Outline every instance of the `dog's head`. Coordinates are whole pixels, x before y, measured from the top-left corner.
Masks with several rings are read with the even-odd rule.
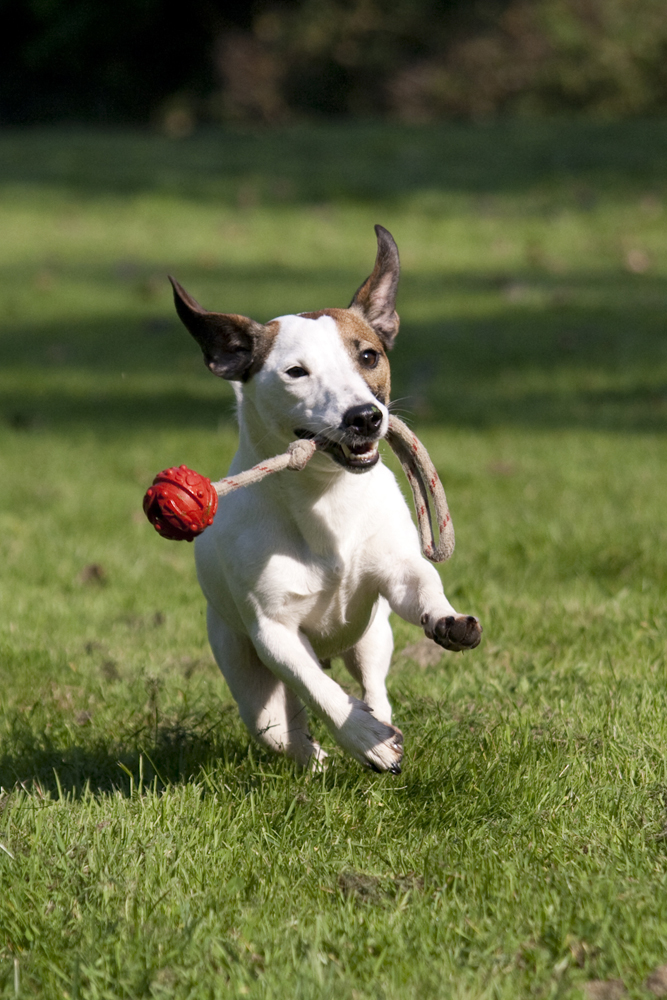
[[[348,309],[331,309],[280,317],[264,325],[240,315],[207,312],[172,278],[177,315],[200,345],[208,368],[219,377],[244,383],[244,398],[249,399],[264,429],[286,442],[297,436],[315,438],[334,461],[350,471],[364,472],[378,462],[378,441],[387,432],[390,371],[386,352],[392,347],[400,325],[395,303],[399,274],[399,253],[390,232],[376,225],[378,248],[374,270],[357,291]]]

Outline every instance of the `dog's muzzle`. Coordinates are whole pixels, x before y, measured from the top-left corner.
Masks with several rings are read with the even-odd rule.
[[[378,445],[380,440],[383,417],[382,411],[373,404],[364,404],[348,409],[342,419],[339,439],[335,441],[324,435],[297,428],[294,433],[299,437],[314,439],[322,451],[347,470],[356,473],[363,473],[376,465],[379,459]]]

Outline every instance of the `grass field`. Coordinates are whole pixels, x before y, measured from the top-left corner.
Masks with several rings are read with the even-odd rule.
[[[143,134],[52,131],[0,132],[0,994],[19,998],[340,998],[352,1000],[620,997],[648,998],[646,978],[667,960],[667,694],[665,674],[667,566],[667,124],[508,123],[423,129],[362,125],[203,134],[178,142]],[[395,619],[396,651],[389,688],[407,744],[402,776],[368,774],[333,748],[327,772],[312,776],[251,746],[209,652],[190,545],[161,542],[141,515],[141,495],[157,470],[182,461],[216,478],[236,448],[230,389],[205,371],[198,350],[174,317],[165,275],[173,272],[208,308],[270,316],[346,303],[374,261],[374,222],[391,229],[402,252],[401,333],[393,356],[394,396],[431,451],[445,483],[457,533],[457,552],[442,571],[447,594],[461,610],[480,614],[486,631],[478,651],[428,660],[418,630]]]

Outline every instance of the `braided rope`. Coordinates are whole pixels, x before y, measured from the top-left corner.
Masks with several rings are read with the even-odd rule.
[[[399,460],[403,468],[413,493],[421,545],[424,556],[434,563],[448,560],[454,551],[455,541],[454,530],[444,489],[428,452],[422,443],[406,424],[394,415],[390,415],[386,439]],[[437,522],[439,537],[437,545],[434,536],[431,511],[429,504],[429,493],[432,499]]]
[[[274,473],[289,469],[301,471],[314,455],[318,447],[315,440],[304,440],[293,441],[288,447],[287,452],[268,459],[244,472],[224,478],[211,484],[220,498],[239,488],[251,485]]]
[[[403,467],[414,497],[421,548],[425,557],[434,562],[441,562],[450,558],[454,549],[454,531],[445,493],[435,468],[425,447],[404,422],[394,415],[390,415],[386,439]],[[266,460],[248,470],[211,483],[220,498],[239,488],[251,485],[274,473],[289,469],[301,471],[312,458],[319,446],[316,439],[308,440],[296,440],[289,445],[287,452]],[[429,498],[430,493],[437,521],[439,537],[435,542]]]

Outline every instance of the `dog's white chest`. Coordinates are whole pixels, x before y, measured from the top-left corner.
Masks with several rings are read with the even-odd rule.
[[[347,560],[341,553],[330,556],[315,555],[312,551],[308,559],[301,561],[291,558],[272,557],[257,584],[257,596],[273,619],[306,633],[319,657],[330,657],[350,647],[365,631],[370,621],[377,593],[360,553],[350,554]]]

